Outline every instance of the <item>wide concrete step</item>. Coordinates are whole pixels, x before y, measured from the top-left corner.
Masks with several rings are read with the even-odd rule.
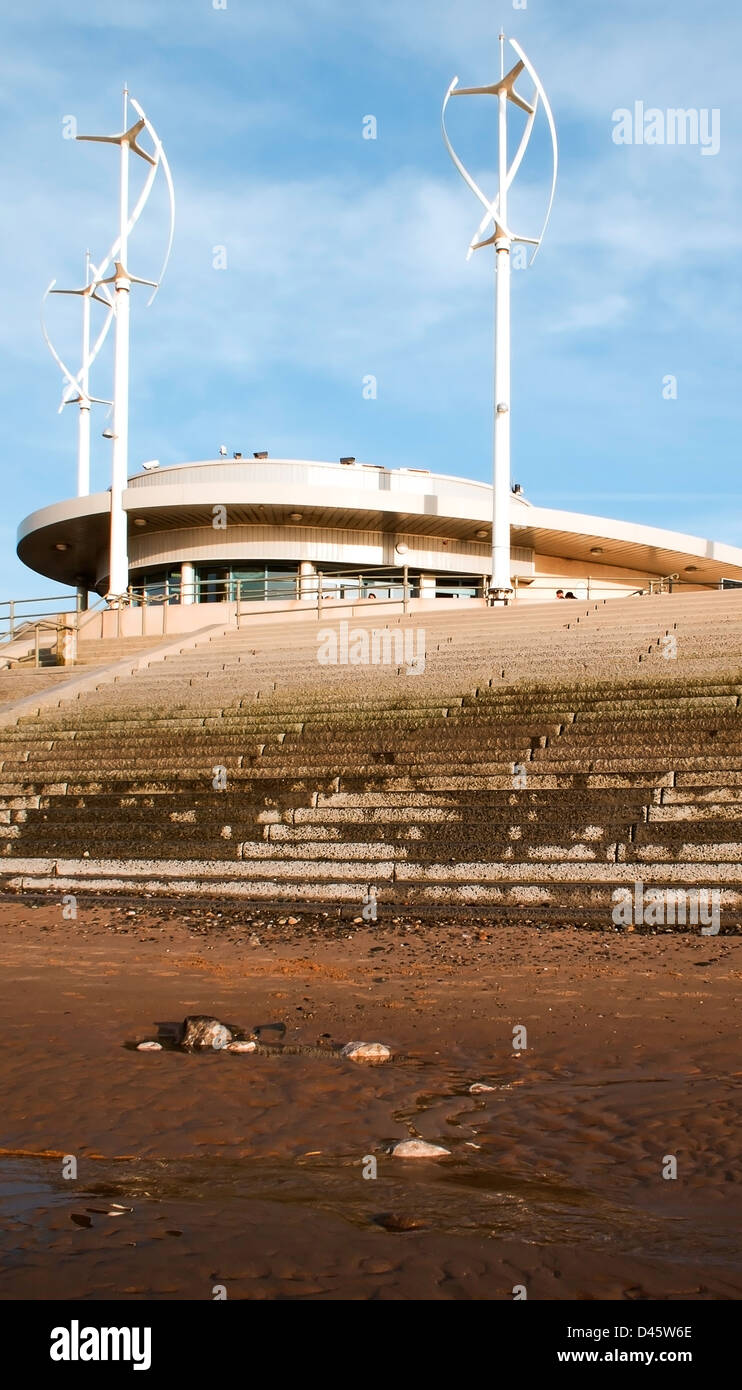
[[[315,792],[328,793],[342,790],[351,795],[379,794],[385,797],[398,794],[405,796],[449,793],[481,796],[486,793],[513,792],[513,773],[497,777],[479,776],[474,785],[472,777],[415,777],[381,776],[370,778],[347,773],[318,779],[313,776],[301,778],[292,773],[290,779],[265,776],[259,769],[242,769],[228,771],[229,785],[253,789],[253,794],[260,797],[280,796],[287,786],[293,791],[304,789],[308,796]],[[148,795],[169,794],[176,790],[186,793],[193,786],[204,787],[203,772],[193,779],[180,767],[176,777],[154,778],[150,772],[133,778],[127,774],[108,773],[104,783],[96,773],[84,778],[14,778],[0,783],[0,798],[33,795],[95,796],[99,793]],[[661,769],[643,769],[639,772],[541,775],[536,784],[540,791],[626,789],[654,791],[671,786],[675,774]]]
[[[328,874],[318,878],[311,862],[291,863],[288,875],[255,873],[255,861],[237,861],[229,867],[222,861],[76,859],[53,856],[45,858],[12,857],[0,862],[2,885],[17,891],[144,893],[156,895],[225,896],[263,901],[320,903],[337,902],[362,903],[364,890],[373,883],[379,904],[502,907],[597,913],[610,925],[618,894],[635,896],[635,866],[582,864],[493,866],[469,864],[453,879],[448,866],[399,866],[396,873],[390,860],[374,864],[327,864]],[[709,887],[706,866],[688,863],[652,866],[651,881],[644,880],[644,895],[650,886],[663,890],[701,890]],[[734,920],[742,907],[742,873],[738,865],[721,865],[716,876],[719,888],[722,921]],[[702,901],[691,928],[701,932]],[[381,870],[371,878],[371,868]]]
[[[575,747],[571,739],[551,740],[546,748],[534,747],[531,760],[538,763],[547,762],[553,764],[558,761],[573,762],[578,761],[587,766],[598,760],[613,760],[625,758],[640,759],[656,758],[659,752],[668,763],[673,763],[679,767],[689,760],[696,761],[706,757],[706,752],[699,750],[700,739],[669,743],[664,739],[645,744],[623,740],[613,743],[601,741],[584,749]],[[720,756],[726,765],[742,758],[742,740],[727,741],[708,740],[709,754]]]
[[[712,820],[684,820],[680,822],[637,822],[634,839],[637,844],[653,843],[659,845],[673,845],[683,841],[689,843],[705,843],[716,840],[734,840],[737,821],[720,818]]]
[[[331,808],[386,813],[393,819],[398,811],[414,816],[415,811],[452,813],[474,823],[494,817],[526,817],[541,825],[553,819],[623,815],[634,821],[646,819],[646,808],[663,793],[653,788],[624,789],[600,788],[591,791],[566,787],[533,791],[492,791],[479,793],[475,801],[457,792],[406,792],[326,793],[312,789],[309,782],[278,781],[272,789],[262,782],[229,783],[224,791],[209,791],[200,778],[196,782],[162,783],[143,791],[137,784],[120,784],[114,793],[105,793],[96,782],[89,793],[46,795],[31,793],[2,798],[6,807],[22,809],[29,807],[65,814],[71,806],[110,816],[126,810],[136,814],[150,811],[159,816],[188,807],[188,812],[225,815],[253,808],[267,822],[281,819],[284,812],[296,808]]]
[[[708,804],[719,806],[730,803],[739,805],[742,801],[742,787],[691,787],[679,786],[664,790],[660,804],[665,805],[691,806],[695,805],[702,806]]]
[[[211,782],[217,765],[227,766],[227,776],[235,780],[277,780],[282,779],[323,780],[338,776],[376,784],[380,779],[391,789],[413,783],[423,789],[469,788],[473,794],[489,785],[514,788],[516,777],[526,785],[549,786],[552,778],[586,778],[585,785],[602,785],[590,779],[613,777],[616,785],[632,785],[625,779],[636,774],[640,785],[662,786],[662,779],[671,775],[673,766],[689,769],[704,767],[704,759],[667,760],[650,769],[643,758],[593,759],[587,767],[582,760],[541,761],[537,763],[522,763],[512,758],[442,761],[424,754],[417,758],[367,758],[345,756],[283,760],[262,756],[243,758],[239,766],[212,753],[200,757],[156,756],[153,752],[145,758],[88,758],[10,762],[1,772],[12,782],[33,766],[36,779],[45,778],[102,781],[166,779],[177,782],[204,779]],[[713,759],[713,767],[736,773],[742,769],[742,759]]]
[[[717,800],[713,803],[701,805],[696,802],[681,804],[667,804],[650,807],[648,819],[652,823],[676,824],[681,831],[683,822],[692,822],[698,824],[727,821],[734,824],[740,822],[740,805],[732,801],[727,803]]]
[[[644,863],[653,864],[667,862],[695,862],[713,866],[725,863],[742,864],[742,845],[739,840],[711,841],[706,837],[693,840],[681,837],[676,841],[670,841],[663,843],[652,841],[625,844],[625,853],[621,853],[621,859],[626,862]]]

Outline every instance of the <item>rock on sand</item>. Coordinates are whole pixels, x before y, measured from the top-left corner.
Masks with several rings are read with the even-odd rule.
[[[351,1041],[342,1048],[342,1055],[356,1062],[362,1063],[379,1064],[387,1061],[392,1057],[391,1049],[385,1045],[377,1042],[371,1043],[360,1041]]]
[[[162,1043],[152,1040],[141,1041],[137,1046],[137,1050],[144,1051],[151,1051],[162,1050]]]
[[[392,1156],[407,1158],[429,1158],[447,1155],[451,1152],[441,1146],[417,1139],[412,1139],[399,1142],[392,1149]]]
[[[233,1036],[232,1031],[224,1024],[214,1017],[199,1015],[185,1017],[180,1046],[187,1049],[204,1049],[211,1048],[218,1050],[225,1048],[232,1040]]]

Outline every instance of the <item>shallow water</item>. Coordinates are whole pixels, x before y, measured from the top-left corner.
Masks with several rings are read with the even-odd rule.
[[[519,1285],[534,1299],[742,1298],[738,1019],[742,973],[742,944],[736,940],[634,939],[569,930],[543,935],[504,926],[480,938],[429,923],[315,937],[254,946],[243,924],[196,938],[176,907],[123,933],[118,908],[100,907],[72,932],[49,905],[26,921],[17,908],[0,906],[0,934],[3,1106],[0,1110],[0,1298],[211,1298],[221,1285],[229,1298],[512,1299]],[[245,1026],[275,1024],[288,1044],[312,1051],[279,1055],[131,1051],[126,1042],[156,1035],[158,1022],[207,1011]],[[315,1050],[320,1038],[339,1044],[352,1038],[383,1039],[394,1051],[393,1062],[370,1069]],[[450,1156],[422,1161],[391,1158],[389,1146],[410,1136],[445,1145]],[[528,1049],[513,1051],[514,1026],[528,1026]],[[77,1180],[62,1177],[63,1154],[77,1157]],[[665,1156],[677,1157],[677,1180],[663,1180]],[[472,1096],[473,1081],[496,1089]]]
[[[232,1298],[509,1298],[520,1283],[535,1297],[739,1297],[738,1243],[727,1203],[704,1200],[725,1195],[726,1181],[677,1204],[655,1179],[643,1182],[628,1148],[622,1165],[615,1126],[597,1123],[622,1088],[638,1086],[669,1112],[687,1105],[687,1078],[650,1077],[588,1082],[553,1077],[530,1087],[502,1082],[493,1093],[469,1095],[470,1078],[481,1076],[481,1067],[410,1061],[381,1070],[341,1069],[350,1082],[386,1092],[388,1128],[360,1153],[337,1151],[276,1157],[269,1124],[253,1128],[252,1147],[264,1151],[237,1157],[222,1153],[86,1161],[84,1179],[64,1180],[59,1158],[6,1157],[0,1163],[0,1195],[3,1212],[1,1297],[213,1298],[218,1285]],[[282,1070],[291,1062],[293,1108],[303,1092],[309,1110],[317,1103],[317,1060],[293,1057],[262,1059],[261,1082],[283,1090]],[[398,1138],[421,1132],[452,1150],[443,1160],[403,1161],[386,1152]],[[198,1120],[191,1116],[179,1131],[179,1147],[203,1150]],[[548,1162],[555,1112],[563,1119],[553,1163]],[[188,1062],[202,1073],[218,1059],[195,1056]],[[377,1177],[362,1175],[374,1157]],[[507,1113],[507,1143],[500,1131]],[[132,1210],[114,1212],[112,1202]]]

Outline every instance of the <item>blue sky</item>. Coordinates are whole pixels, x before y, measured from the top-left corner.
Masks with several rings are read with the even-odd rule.
[[[6,597],[55,591],[15,559],[16,523],[35,508],[75,493],[75,408],[58,415],[60,378],[40,336],[38,310],[47,283],[79,284],[85,246],[100,256],[115,231],[115,151],[63,139],[63,117],[74,115],[81,133],[118,130],[123,80],[152,116],[169,156],[177,192],[176,238],[167,278],[151,309],[142,290],[133,304],[130,469],[155,456],[164,464],[216,456],[219,446],[282,456],[333,459],[345,454],[389,466],[415,466],[487,480],[491,467],[493,285],[490,251],[464,259],[479,207],[451,164],[440,138],[439,105],[453,75],[470,86],[497,76],[499,26],[522,42],[544,81],[558,124],[561,166],[553,219],[535,266],[513,275],[513,473],[533,502],[653,523],[742,545],[740,334],[741,191],[738,0],[711,0],[702,9],[686,0],[529,0],[525,10],[499,0],[229,0],[217,10],[210,0],[84,0],[72,7],[38,0],[3,10],[0,61],[3,180],[0,340],[4,434],[0,595]],[[721,150],[709,157],[696,145],[615,145],[613,113],[640,100],[648,107],[720,110]],[[488,190],[494,191],[494,103],[485,98],[451,104],[449,126],[459,153]],[[534,225],[546,194],[547,148],[543,129],[521,171],[513,222]],[[146,278],[158,266],[167,213],[160,189],[131,243],[130,268]],[[55,300],[48,313],[53,338],[76,367],[77,301]],[[93,428],[93,486],[106,487],[110,457],[100,409]],[[110,394],[111,360],[105,351],[92,380],[96,394]],[[663,377],[677,377],[677,400],[663,400]],[[361,138],[366,115],[377,117],[378,139]],[[363,399],[362,380],[376,375],[378,399]],[[213,268],[215,246],[226,247],[227,269]]]

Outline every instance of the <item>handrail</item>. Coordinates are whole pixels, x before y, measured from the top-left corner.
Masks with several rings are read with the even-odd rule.
[[[95,612],[99,606],[105,606],[105,599],[98,599],[88,607],[82,607],[80,594],[76,591],[71,594],[65,594],[39,598],[0,600],[0,645],[22,639],[26,632],[31,629],[35,620],[43,622],[48,620],[72,617],[76,628],[80,626],[86,614]],[[60,605],[51,609],[49,606],[40,607],[25,613],[18,611],[31,605],[53,605]]]
[[[23,640],[33,632],[33,663],[34,669],[38,669],[40,665],[40,634],[42,630],[49,629],[59,637],[61,627],[58,619],[65,616],[61,613],[55,623],[46,618],[33,623],[25,623],[20,633],[16,633],[15,640]],[[6,655],[4,659],[9,666],[27,664],[31,655],[31,650],[15,655]]]

